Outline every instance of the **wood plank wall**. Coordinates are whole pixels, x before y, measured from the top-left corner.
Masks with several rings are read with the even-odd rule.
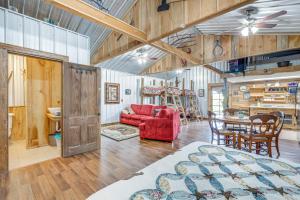
[[[8,55],[7,50],[3,49],[0,49],[0,72],[1,70],[0,77],[0,128],[0,174],[8,171],[8,134],[7,136],[8,130],[8,118],[7,114],[8,108],[8,62]]]
[[[61,63],[53,61],[45,60],[31,57],[27,57],[27,110],[28,124],[27,147],[43,146],[47,144],[47,140],[48,122],[46,115],[48,107],[61,107]]]
[[[103,124],[119,122],[119,117],[122,110],[127,107],[134,103],[140,104],[141,102],[140,94],[141,84],[141,79],[144,78],[145,80],[145,85],[153,85],[153,79],[158,86],[163,79],[156,78],[150,77],[144,77],[122,72],[111,70],[106,69],[102,68],[101,71],[101,85],[104,86],[106,82],[115,83],[120,83],[120,104],[105,104],[105,90],[102,86],[101,95],[101,123]],[[125,95],[125,89],[131,89],[131,95]],[[151,98],[145,98],[145,104],[150,104]],[[158,99],[156,102],[158,103]]]
[[[12,130],[10,138],[12,140],[24,140],[26,139],[27,131],[26,108],[25,106],[22,106],[18,107],[9,107],[9,113],[14,113],[13,119],[13,123]]]
[[[136,3],[123,19],[127,23],[132,25],[145,32],[148,36],[148,40],[157,40],[179,31],[183,29],[183,25],[190,24],[197,24],[217,16],[230,7],[246,2],[254,2],[247,0],[193,0],[171,3],[169,11],[163,12],[157,12],[157,8],[160,4],[162,0],[138,0]],[[92,64],[98,64],[103,58],[110,57],[118,52],[131,49],[141,44],[141,43],[119,33],[113,32],[107,39],[100,48],[96,51],[92,57]]]
[[[198,102],[201,110],[204,116],[207,117],[207,112],[209,107],[208,94],[208,85],[211,83],[223,83],[223,81],[221,77],[216,73],[201,66],[199,66],[191,68],[191,70],[186,70],[182,73],[177,76],[178,78],[179,84],[179,88],[182,89],[183,84],[186,90],[187,89],[191,89],[191,81],[193,81],[194,85],[194,91],[195,91],[198,96],[199,94],[199,89],[204,89],[204,93],[206,95],[203,97],[198,97]],[[228,67],[226,62],[217,62],[213,64],[213,66],[223,71],[228,69]],[[175,85],[176,77],[175,77],[168,82],[173,82],[173,85]]]
[[[273,52],[297,48],[300,48],[300,35],[283,35],[279,36],[273,35],[257,35],[248,37],[236,36],[221,36],[220,40],[223,48],[223,55],[216,57],[213,53],[214,46],[215,44],[216,36],[212,35],[200,35],[195,38],[197,45],[190,47],[191,53],[194,57],[200,58],[204,64],[212,63],[218,61],[222,61],[239,58],[256,55],[259,55]],[[156,62],[156,63],[145,70],[143,74],[148,74],[169,71],[177,69],[184,67],[181,63],[179,58],[173,55],[168,55]]]

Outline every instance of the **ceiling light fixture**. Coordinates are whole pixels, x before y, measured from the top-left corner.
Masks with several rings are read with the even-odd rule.
[[[246,36],[245,37],[249,36],[249,27],[244,27],[246,28],[243,28],[241,32],[242,36]]]
[[[178,69],[180,70],[176,70],[176,74],[180,74],[184,71],[182,70]]]
[[[140,65],[147,63],[146,62],[146,58],[142,57],[139,57],[138,60],[137,60]]]
[[[245,36],[246,37],[250,35],[250,31],[252,34],[258,33],[257,32],[259,29],[257,27],[253,26],[249,27],[251,26],[247,26],[243,28],[241,32],[242,36]]]
[[[258,30],[258,28],[254,26],[250,28],[252,29],[251,30],[252,34],[255,34]]]

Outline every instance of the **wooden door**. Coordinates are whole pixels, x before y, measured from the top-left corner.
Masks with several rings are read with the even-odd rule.
[[[65,157],[99,149],[100,145],[100,80],[101,76],[100,69],[95,67],[83,66],[71,63],[64,63],[63,70],[63,109],[63,152],[63,157]]]
[[[0,49],[0,174],[8,172],[8,73],[8,53],[6,49]]]

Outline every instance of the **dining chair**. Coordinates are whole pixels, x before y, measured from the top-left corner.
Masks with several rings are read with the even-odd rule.
[[[278,118],[277,116],[270,114],[261,114],[257,115],[251,116],[249,118],[251,122],[250,128],[250,132],[248,133],[242,133],[238,134],[238,149],[241,149],[242,143],[247,149],[251,153],[253,149],[253,145],[255,145],[256,154],[260,154],[260,150],[262,150],[263,144],[266,144],[269,157],[272,157],[272,137],[273,139],[275,133],[276,125]]]
[[[282,130],[284,124],[284,120],[285,116],[284,112],[278,111],[274,111],[276,112],[271,112],[270,114],[277,116],[278,119],[275,125],[275,130],[274,137],[272,139],[272,147],[275,147],[277,152],[277,159],[280,155],[279,144],[279,137]],[[273,144],[274,142],[274,146]]]
[[[241,127],[243,126],[239,124],[239,125],[225,123],[224,126],[225,124],[226,129],[233,131],[242,132],[247,132],[247,127]],[[223,111],[224,116],[228,116],[232,117],[236,116],[237,118],[238,116],[240,113],[240,112],[244,112],[238,109],[232,108],[228,108]]]
[[[224,140],[225,145],[228,146],[232,143],[232,145],[235,149],[236,143],[236,134],[234,131],[230,131],[230,130],[218,127],[218,123],[216,119],[216,114],[210,111],[208,111],[208,119],[210,127],[212,134],[211,138],[211,142],[212,144],[215,138],[215,134],[217,137],[217,144],[220,145],[220,140]],[[220,137],[223,136],[223,139]]]

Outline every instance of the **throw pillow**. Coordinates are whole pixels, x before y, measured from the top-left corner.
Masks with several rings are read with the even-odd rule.
[[[129,111],[125,109],[121,111],[123,112],[121,113],[125,114],[129,114]]]
[[[130,106],[128,109],[129,114],[135,114],[135,113]]]
[[[163,109],[153,109],[152,117],[153,116],[154,117],[158,117],[159,116],[159,112]]]

